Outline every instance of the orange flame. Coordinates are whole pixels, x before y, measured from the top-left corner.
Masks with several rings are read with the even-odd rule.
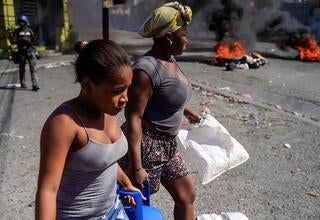
[[[238,42],[238,41],[231,44],[228,43],[224,41],[220,41],[214,48],[214,51],[217,57],[225,58],[227,59],[231,59],[238,58],[244,56],[246,52],[240,42]]]
[[[299,59],[302,61],[320,61],[320,49],[318,46],[316,41],[313,37],[309,36],[304,40],[301,40],[296,43],[295,48],[296,49],[298,50],[299,54]]]

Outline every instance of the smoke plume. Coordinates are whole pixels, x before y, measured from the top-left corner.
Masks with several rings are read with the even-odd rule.
[[[205,5],[204,10],[209,18],[209,29],[215,32],[216,40],[221,41],[219,40],[230,41],[239,40],[249,50],[253,48],[258,38],[269,38],[267,39],[282,43],[290,41],[291,38],[297,34],[308,33],[308,28],[301,24],[287,12],[280,11],[280,1],[276,0],[207,0]]]

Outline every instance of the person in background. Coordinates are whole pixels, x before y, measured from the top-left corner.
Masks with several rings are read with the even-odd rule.
[[[79,95],[74,98],[63,103],[55,109],[44,124],[41,135],[40,164],[36,197],[36,204],[35,215],[37,220],[52,219],[73,219],[100,220],[127,219],[123,208],[116,194],[116,187],[117,181],[124,190],[135,191],[141,191],[132,185],[130,180],[118,165],[117,161],[126,154],[128,146],[127,141],[117,122],[116,115],[124,109],[128,100],[127,92],[132,80],[132,73],[131,64],[124,49],[112,41],[106,40],[94,40],[83,47],[80,52],[75,65],[76,77],[81,87]],[[134,205],[133,197],[128,197],[126,202]]]
[[[28,16],[22,15],[18,18],[17,22],[19,26],[13,33],[11,39],[11,43],[16,44],[17,44],[18,50],[19,69],[19,73],[21,88],[27,88],[27,86],[25,80],[25,66],[28,61],[29,65],[31,75],[32,85],[32,90],[37,92],[40,88],[38,84],[38,82],[36,74],[36,64],[35,59],[40,57],[39,56],[37,52],[32,45],[35,39],[33,31],[28,27],[29,25],[29,21],[27,17]]]
[[[192,124],[200,122],[200,115],[186,107],[191,97],[192,89],[190,79],[177,63],[174,56],[182,54],[187,44],[188,25],[192,17],[191,9],[176,2],[171,2],[158,8],[149,16],[140,29],[139,34],[144,37],[153,38],[154,43],[151,49],[133,64],[133,81],[128,93],[129,101],[125,109],[126,122],[121,126],[127,137],[129,145],[128,154],[119,162],[136,186],[142,187],[143,180],[147,178],[150,180],[152,193],[158,192],[161,183],[171,195],[175,203],[174,208],[174,219],[179,220],[195,219],[193,205],[195,198],[195,189],[192,178],[181,156],[177,151],[177,134],[185,115]]]

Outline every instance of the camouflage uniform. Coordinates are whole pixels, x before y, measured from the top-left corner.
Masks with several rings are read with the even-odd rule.
[[[34,40],[34,34],[32,30],[28,27],[26,25],[18,28],[13,32],[12,38],[12,42],[16,44],[17,44],[18,48],[19,64],[19,73],[21,86],[22,88],[26,88],[27,87],[25,81],[25,66],[28,61],[29,65],[31,75],[32,85],[33,85],[32,89],[36,91],[39,89],[35,66],[36,66],[35,58],[38,55],[35,49],[33,48],[32,43]]]

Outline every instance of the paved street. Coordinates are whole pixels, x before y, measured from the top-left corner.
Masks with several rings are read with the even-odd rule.
[[[320,219],[320,125],[318,120],[320,116],[320,79],[319,75],[320,63],[304,63],[290,59],[295,56],[293,52],[287,53],[279,52],[283,58],[269,58],[269,64],[260,69],[254,70],[226,72],[220,67],[208,65],[212,54],[210,41],[191,41],[190,49],[181,57],[177,58],[182,68],[191,78],[194,85],[194,92],[190,106],[199,111],[205,106],[209,107],[212,113],[246,149],[251,158],[245,163],[227,172],[206,185],[201,185],[198,172],[194,167],[194,159],[182,151],[185,156],[193,175],[197,188],[197,199],[195,205],[196,214],[230,212],[242,212],[252,219]],[[7,88],[8,84],[17,83],[18,75],[11,63],[8,68],[7,61],[0,61],[0,209],[0,219],[6,220],[19,219],[33,219],[34,202],[39,158],[39,142],[40,130],[46,118],[58,104],[77,95],[80,86],[74,83],[73,67],[71,63],[76,58],[72,55],[42,58],[39,73],[41,90],[37,93],[27,90]],[[142,54],[151,43],[143,41],[131,32],[112,32],[111,37],[124,46],[134,58]],[[173,202],[162,188],[152,199],[153,204],[163,211],[167,219],[172,219]],[[262,51],[277,53],[272,44],[260,44],[256,47]],[[250,117],[258,118],[256,125],[248,123]],[[249,94],[251,98],[244,104],[244,94]],[[27,81],[30,90],[30,78],[27,71]],[[292,148],[286,148],[283,144],[289,144]],[[119,121],[123,121],[123,116],[119,115]],[[190,126],[185,123],[184,127]]]

